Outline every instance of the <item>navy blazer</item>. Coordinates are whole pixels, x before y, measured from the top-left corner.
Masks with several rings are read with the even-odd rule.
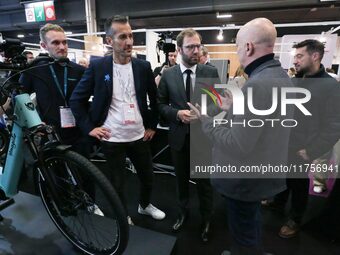
[[[108,56],[91,61],[89,68],[85,72],[72,94],[69,103],[78,125],[85,134],[89,134],[93,129],[102,125],[106,120],[112,99],[113,87],[112,79],[113,75],[113,61],[112,56]],[[156,129],[158,121],[158,113],[156,105],[156,97],[157,89],[150,63],[146,61],[134,58],[132,58],[132,65],[137,101],[145,129]],[[93,94],[93,97],[91,107],[88,101]],[[150,109],[148,109],[147,96],[148,96]]]

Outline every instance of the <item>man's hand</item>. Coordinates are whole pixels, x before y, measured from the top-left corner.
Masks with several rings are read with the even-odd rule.
[[[188,124],[192,121],[197,119],[197,117],[195,113],[189,110],[179,110],[177,114],[178,117],[183,123]]]
[[[146,129],[144,135],[143,141],[148,141],[152,140],[152,139],[154,136],[156,132],[155,130],[150,129]]]
[[[310,161],[310,159],[305,149],[303,149],[297,152],[298,157],[299,155],[303,160],[307,161]]]
[[[223,105],[218,104],[218,106],[219,106],[221,110],[226,111],[228,111],[230,108],[233,102],[233,98],[231,92],[229,90],[225,90],[224,92],[224,96],[220,96],[222,104]]]
[[[168,68],[170,67],[168,65],[164,65],[161,70],[160,73],[162,75],[164,71]]]
[[[195,119],[197,119],[201,118],[201,109],[200,105],[196,104],[194,107],[190,102],[186,103],[188,104],[191,110],[190,111],[193,116],[195,116]]]
[[[99,127],[95,128],[91,131],[90,131],[89,135],[96,138],[100,140],[104,139],[102,138],[109,139],[111,136],[111,131],[109,129],[102,127]]]

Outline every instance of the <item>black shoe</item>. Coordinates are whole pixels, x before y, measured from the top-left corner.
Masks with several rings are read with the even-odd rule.
[[[188,217],[188,214],[186,213],[180,213],[175,223],[172,228],[173,231],[176,232],[181,230],[184,224]]]
[[[208,221],[204,222],[202,225],[201,234],[201,238],[203,242],[207,242],[209,241],[210,227],[210,222]]]

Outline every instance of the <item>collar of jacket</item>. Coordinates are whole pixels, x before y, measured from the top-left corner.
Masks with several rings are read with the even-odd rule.
[[[245,69],[245,73],[250,77],[251,73],[258,67],[262,64],[266,62],[274,59],[274,53],[270,53],[270,54],[265,55],[255,60],[249,64],[248,65]]]

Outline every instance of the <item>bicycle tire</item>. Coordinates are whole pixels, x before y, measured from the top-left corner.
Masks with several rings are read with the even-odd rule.
[[[117,194],[112,186],[100,170],[87,159],[75,152],[71,151],[55,151],[44,156],[45,168],[50,173],[52,173],[53,184],[56,188],[59,196],[63,201],[62,209],[54,200],[49,190],[48,184],[44,179],[42,175],[38,170],[36,176],[36,183],[38,192],[47,211],[50,217],[56,226],[67,239],[80,251],[86,254],[92,254],[115,255],[122,254],[126,247],[128,240],[129,230],[126,216],[123,207]],[[93,191],[90,192],[90,187],[86,192],[83,185],[84,173],[90,178]]]

